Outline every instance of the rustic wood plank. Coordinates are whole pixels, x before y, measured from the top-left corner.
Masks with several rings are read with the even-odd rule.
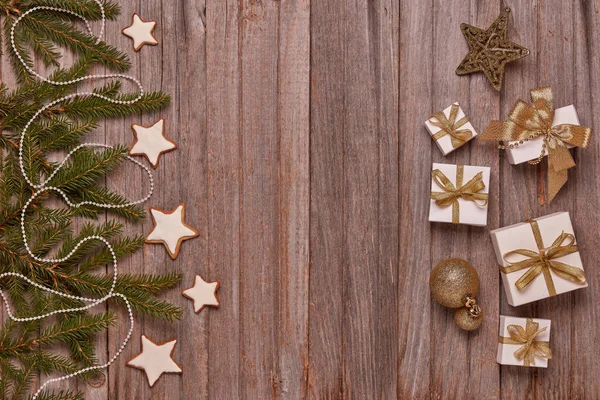
[[[310,254],[311,266],[309,288],[310,297],[309,338],[309,394],[311,398],[341,399],[344,390],[343,355],[344,337],[343,333],[344,267],[344,232],[343,209],[344,189],[343,174],[345,133],[344,114],[344,77],[342,73],[344,60],[344,27],[342,17],[344,8],[341,2],[312,1],[311,6],[311,123],[310,130],[311,134],[310,153],[311,160],[310,225]]]
[[[177,84],[178,70],[185,55],[182,51],[180,38],[185,34],[183,23],[178,23],[178,10],[182,3],[165,2],[154,4],[127,4],[119,18],[118,26],[129,26],[133,12],[137,12],[144,19],[158,21],[154,32],[159,44],[151,47],[146,46],[136,53],[132,52],[130,39],[121,35],[120,49],[128,49],[133,65],[131,74],[139,76],[147,91],[163,90],[172,96],[172,104],[165,109],[127,121],[119,127],[123,132],[113,142],[134,141],[129,124],[133,122],[149,125],[164,117],[166,135],[180,145],[180,149],[164,156],[154,174],[156,192],[146,205],[171,210],[183,201],[186,205],[186,222],[201,232],[200,238],[184,243],[177,259],[172,261],[162,245],[146,245],[143,252],[135,255],[122,267],[121,271],[155,273],[178,269],[185,273],[181,286],[188,284],[195,271],[191,267],[197,260],[206,258],[202,242],[207,237],[205,217],[206,213],[205,170],[198,160],[205,151],[205,137],[181,130],[179,108],[180,96],[197,96],[201,94],[200,88],[191,86],[182,94]],[[175,361],[180,362],[189,345],[182,340],[184,332],[179,325],[136,314],[136,327],[130,343],[119,362],[109,369],[109,380],[110,398],[167,398],[182,391],[183,376],[176,374],[166,374],[150,389],[143,371],[124,366],[126,361],[140,352],[140,336],[143,332],[155,341],[160,343],[175,338],[179,339],[173,355]],[[136,193],[143,193],[148,183],[142,180],[142,172],[124,173],[120,180],[114,180],[121,187],[134,187]],[[189,326],[196,322],[195,315],[189,313],[189,301],[181,296],[180,289],[166,294],[162,298],[186,308],[186,322]],[[194,102],[194,121],[182,119],[186,123],[204,126],[205,110]],[[123,338],[128,328],[127,323],[118,325],[112,332],[109,343],[115,343]],[[147,220],[135,227],[137,233],[147,234],[152,225],[149,215]],[[202,76],[202,64],[193,59],[198,76]],[[119,305],[119,315],[127,322],[126,315]],[[195,377],[194,382],[202,381],[202,377]],[[189,160],[192,150],[195,155],[193,160]],[[203,85],[201,80],[194,85]]]
[[[278,367],[279,373],[274,382],[274,396],[294,399],[305,398],[307,393],[308,341],[308,315],[309,243],[309,205],[310,187],[309,158],[310,100],[309,96],[310,44],[310,0],[284,0],[280,2],[279,17],[278,106],[279,164],[279,215],[278,228],[279,234],[278,295]]]
[[[538,39],[537,18],[538,2],[522,1],[516,1],[511,4],[511,27],[509,34],[511,40],[521,44],[531,50],[531,55],[516,62],[506,71],[505,89],[500,109],[500,119],[506,119],[509,112],[518,98],[529,101],[529,93],[530,89],[537,87],[538,67],[538,58],[537,53]],[[511,225],[541,215],[537,189],[539,185],[540,169],[526,163],[519,165],[510,165],[505,155],[501,151],[500,187],[499,198],[501,202],[500,213],[500,227]],[[510,366],[502,366],[500,374],[500,393],[504,396],[510,396],[519,393],[526,393],[532,397],[532,381],[536,371]],[[510,306],[507,302],[504,287],[498,274],[497,283],[500,293],[500,314],[513,316],[528,317],[535,316],[532,305],[525,305],[517,308]],[[496,261],[489,266],[496,269]]]
[[[597,74],[591,71],[597,71],[600,64],[600,53],[594,39],[599,37],[598,27],[600,22],[598,2],[585,2],[573,3],[573,34],[574,56],[573,60],[575,93],[573,100],[579,114],[581,125],[594,127],[593,139],[589,148],[585,150],[577,150],[575,160],[578,165],[570,177],[576,184],[576,189],[571,192],[575,199],[571,215],[574,223],[586,273],[590,287],[574,293],[572,305],[572,325],[568,327],[559,321],[561,329],[570,330],[572,341],[568,352],[560,357],[569,357],[571,364],[571,397],[576,398],[598,398],[600,394],[600,384],[597,378],[600,373],[600,368],[595,360],[596,335],[600,326],[600,322],[597,317],[599,304],[595,287],[600,281],[600,272],[595,266],[596,257],[594,250],[600,248],[600,238],[597,234],[599,218],[597,213],[599,200],[600,182],[595,173],[600,155],[600,143],[598,136],[600,102],[598,96],[600,83]]]
[[[208,137],[209,243],[208,265],[215,278],[221,280],[221,288],[218,295],[221,305],[218,311],[211,315],[210,324],[208,373],[209,377],[209,395],[213,398],[240,398],[240,319],[240,221],[241,113],[241,70],[238,35],[240,29],[238,0],[228,1],[211,1],[207,3],[206,13],[207,61],[207,94],[208,124],[206,133]]]
[[[131,399],[136,398],[142,398],[148,395],[148,384],[143,372],[135,369],[126,367],[125,362],[139,353],[141,344],[139,338],[143,331],[143,317],[135,316],[136,328],[128,345],[118,361],[107,370],[109,398],[115,398],[129,395]],[[121,12],[116,21],[109,25],[111,30],[118,32],[112,35],[114,40],[113,44],[129,55],[132,67],[128,73],[141,79],[142,84],[146,87],[151,79],[141,77],[140,60],[145,51],[138,55],[132,51],[130,39],[119,33],[121,29],[131,24],[131,19],[134,12],[140,13],[139,4],[132,2],[121,6]],[[128,167],[114,174],[111,181],[116,188],[126,188],[129,199],[150,189],[140,169]],[[135,117],[107,121],[107,131],[106,139],[107,143],[133,143],[134,141],[130,126],[131,122],[142,123],[150,122],[151,116],[142,121]],[[107,357],[114,354],[116,343],[120,343],[125,337],[129,328],[127,314],[120,304],[111,304],[109,308],[115,312],[119,319],[119,324],[109,329]],[[148,258],[146,246],[142,252],[137,252],[127,259],[121,261],[119,265],[120,271],[142,271],[144,265],[150,265],[155,263],[154,254],[160,254],[158,251]],[[146,234],[152,225],[150,221],[144,221],[140,224],[135,226],[128,225],[124,233],[129,234]],[[158,189],[149,203],[154,205],[159,195]],[[150,17],[142,15],[143,19]]]
[[[207,77],[206,61],[207,57],[205,20],[205,2],[201,0],[181,0],[175,3],[167,0],[162,11],[173,15],[161,19],[165,27],[174,25],[176,29],[169,34],[163,33],[163,40],[172,47],[172,52],[165,52],[163,62],[166,67],[166,84],[160,88],[173,94],[173,134],[178,135],[180,146],[176,165],[172,166],[172,170],[178,170],[177,185],[173,185],[178,191],[172,197],[173,208],[180,202],[186,202],[186,221],[200,232],[200,237],[186,243],[176,265],[183,274],[181,289],[193,286],[196,273],[208,281],[220,280],[210,264],[208,246],[210,233],[209,228],[208,146]],[[183,375],[178,381],[172,379],[172,394],[179,390],[179,398],[186,398],[192,393],[199,398],[209,398],[209,356],[211,351],[209,337],[211,317],[220,310],[210,307],[196,314],[191,301],[182,297],[179,291],[174,291],[168,295],[183,307],[183,323],[172,324],[179,339],[176,361],[182,365]],[[165,391],[166,399],[173,395]]]
[[[400,67],[399,90],[399,157],[400,217],[398,304],[398,367],[397,374],[399,398],[425,398],[430,396],[432,345],[431,339],[432,319],[431,313],[435,306],[430,297],[428,284],[429,272],[432,265],[431,244],[431,233],[428,221],[429,182],[431,178],[431,154],[435,149],[423,126],[424,119],[433,108],[432,99],[433,83],[433,1],[426,1],[415,7],[416,3],[406,0],[400,2]]]
[[[573,68],[574,54],[572,17],[564,18],[573,14],[573,2],[563,2],[552,4],[540,1],[538,5],[538,86],[552,85],[553,89],[555,108],[575,103],[575,76]],[[536,316],[551,319],[553,323],[551,336],[553,353],[558,355],[552,359],[552,368],[537,374],[532,381],[534,394],[552,393],[556,398],[572,398],[570,383],[572,374],[572,363],[578,361],[566,356],[559,356],[569,354],[572,340],[572,314],[574,293],[569,293],[540,301],[533,305]],[[575,211],[576,180],[569,180],[550,204],[543,206],[537,215],[544,215],[559,211]],[[547,162],[544,162],[541,179],[547,182]],[[578,168],[569,172],[570,177],[583,172]],[[581,232],[580,228],[587,225],[579,226],[575,225],[576,233]],[[556,60],[569,60],[566,62],[556,62]]]
[[[453,321],[453,312],[434,303],[432,311],[432,374],[430,391],[432,396],[445,398],[464,397],[480,398],[492,395],[490,389],[499,386],[499,368],[494,361],[497,341],[498,280],[496,270],[486,267],[493,264],[493,250],[490,242],[486,240],[487,228],[431,224],[433,265],[444,259],[452,257],[465,258],[475,266],[480,275],[480,292],[478,299],[485,312],[484,324],[479,330],[469,333],[460,330]],[[460,103],[474,125],[480,132],[489,117],[497,117],[499,104],[499,94],[493,90],[483,75],[477,74],[466,77],[456,77],[455,70],[468,50],[459,26],[463,21],[486,29],[497,16],[500,8],[498,3],[489,2],[485,4],[476,3],[456,5],[449,10],[444,2],[434,4],[434,49],[435,59],[433,80],[437,83],[433,88],[432,102],[433,108],[430,112],[443,109],[456,100]],[[499,163],[496,151],[475,140],[445,158],[433,145],[433,161],[438,162],[492,167],[490,186],[491,200],[489,205],[488,224],[497,224],[498,194],[497,172]],[[435,365],[452,365],[464,372],[457,375],[456,368],[436,368]],[[431,164],[421,167],[431,170]],[[448,51],[448,49],[460,49],[460,51]]]
[[[469,103],[469,80],[482,78],[480,76],[458,77],[454,71],[466,54],[465,42],[459,26],[469,14],[470,8],[469,2],[454,3],[450,8],[445,1],[435,1],[432,9],[433,19],[433,85],[430,99],[432,107],[421,110],[420,116],[423,121],[434,112],[444,109],[455,101],[464,104]],[[452,365],[461,370],[469,370],[470,348],[469,334],[456,327],[453,316],[454,311],[441,306],[433,301],[431,317],[431,370],[430,393],[433,398],[444,396],[451,398],[467,397],[470,386],[467,382],[474,377],[464,373],[457,374],[455,368],[437,368],[441,365]],[[431,268],[441,261],[452,257],[463,258],[472,263],[471,254],[475,250],[468,239],[472,231],[481,231],[481,228],[441,223],[428,223],[426,217],[421,225],[430,225],[431,233]],[[463,148],[458,149],[446,157],[440,152],[430,138],[424,133],[422,137],[432,149],[432,158],[427,160],[423,158],[418,160],[419,169],[431,173],[431,162],[471,165],[469,151],[472,143]],[[424,179],[424,184],[429,190],[431,178],[430,174]],[[427,204],[428,196],[424,196],[422,201]]]
[[[484,311],[484,322],[479,330],[469,334],[468,366],[469,372],[465,383],[468,398],[490,398],[498,396],[500,381],[500,366],[495,362],[497,351],[497,344],[499,299],[499,288],[500,282],[496,265],[496,259],[493,247],[488,235],[489,230],[499,226],[501,208],[504,191],[501,190],[500,175],[500,159],[495,144],[474,140],[470,145],[470,164],[491,167],[490,188],[490,200],[488,206],[488,229],[471,228],[469,234],[470,249],[469,258],[478,271],[480,280],[480,292],[478,300]],[[472,124],[481,133],[491,119],[499,119],[500,105],[502,94],[494,91],[483,74],[471,75],[469,89],[469,113]],[[478,26],[486,27],[494,21],[502,10],[502,2],[483,2],[471,1],[471,22]],[[505,86],[511,82],[506,77]],[[521,66],[515,66],[519,71]],[[464,43],[462,48],[466,49]]]
[[[81,378],[77,378],[76,383],[76,388],[83,393],[84,398],[92,400],[108,399],[108,373],[104,370],[96,373],[92,379],[87,382]],[[110,346],[109,341],[109,332],[108,330],[99,334],[96,340],[96,353],[101,362],[108,360],[114,350],[114,346]],[[104,120],[99,122],[97,129],[85,137],[85,141],[113,144],[107,141],[109,133],[109,126],[112,122]],[[107,80],[99,80],[81,84],[79,91],[90,91],[95,87],[105,84]],[[115,43],[117,34],[121,34],[117,30],[105,29],[104,40],[108,43]],[[96,35],[100,31],[101,23],[97,22],[91,24],[93,31]],[[110,306],[106,303],[98,307],[93,311],[108,311]],[[103,272],[106,274],[112,274],[112,266],[106,266]],[[127,193],[127,187],[115,188],[120,193]],[[105,185],[108,185],[113,176],[105,177]],[[72,383],[67,381],[65,388],[73,388]],[[104,214],[103,222],[108,219],[108,213]],[[67,59],[73,58],[71,54],[66,54]],[[131,165],[125,165],[126,168],[131,168]],[[104,74],[109,70],[103,69]],[[72,65],[72,61],[69,61],[69,65]],[[121,139],[118,143],[124,143]]]
[[[378,136],[378,213],[377,217],[378,239],[378,266],[375,274],[378,291],[375,298],[375,306],[378,326],[374,327],[374,335],[381,338],[377,344],[374,357],[378,360],[377,365],[374,395],[381,398],[399,398],[398,382],[396,378],[399,350],[397,339],[400,328],[398,324],[398,304],[401,300],[397,297],[400,278],[404,279],[399,262],[399,228],[400,214],[399,201],[400,195],[399,176],[400,172],[399,149],[399,115],[400,17],[400,4],[396,0],[381,1],[368,16],[373,25],[372,37],[377,46],[372,51],[380,60],[376,65],[373,78],[376,82],[375,96]]]
[[[345,391],[348,397],[394,397],[396,392],[393,376],[396,363],[396,322],[389,317],[396,312],[395,300],[397,269],[397,162],[396,128],[397,113],[393,105],[396,99],[397,72],[393,56],[395,24],[386,8],[391,4],[356,2],[347,2],[344,15],[345,35],[344,81],[345,85],[344,108],[345,141],[344,146],[344,254],[344,359]],[[386,227],[387,223],[393,224],[391,230]]]
[[[396,63],[393,57],[395,23],[384,9],[390,4],[356,1],[347,2],[344,15],[345,36],[344,80],[345,84],[344,111],[345,140],[344,147],[344,253],[344,357],[345,394],[350,398],[375,396],[384,398],[395,397],[394,368],[396,364],[396,323],[390,316],[396,312],[395,300],[397,269],[397,241],[396,237],[397,205],[397,149],[395,145],[397,113],[393,106],[397,92],[394,88],[397,83]],[[387,223],[393,224],[391,230],[385,228]],[[385,238],[380,235],[387,231]],[[393,159],[389,163],[390,152]]]
[[[278,19],[279,3],[271,1],[260,2],[245,0],[241,3],[241,34],[240,38],[241,78],[241,156],[240,271],[240,349],[242,360],[240,364],[240,395],[245,398],[263,398],[275,395],[274,379],[278,376],[277,347],[278,299],[274,295],[278,289],[278,239],[279,235],[278,182],[277,90],[278,52]]]

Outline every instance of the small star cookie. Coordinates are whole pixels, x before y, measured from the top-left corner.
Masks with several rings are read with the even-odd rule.
[[[160,344],[156,344],[145,335],[141,335],[142,352],[132,359],[127,362],[126,365],[132,367],[140,369],[145,371],[150,387],[153,386],[163,373],[182,373],[182,368],[171,358],[177,341],[176,339]]]
[[[179,253],[181,244],[184,240],[190,239],[199,236],[199,232],[184,223],[185,211],[185,205],[182,203],[169,213],[165,211],[152,207],[150,209],[151,214],[154,224],[153,228],[146,238],[145,243],[163,243],[172,259],[176,259]]]
[[[181,292],[184,296],[194,301],[194,308],[196,313],[200,312],[205,306],[211,306],[218,307],[220,304],[216,294],[216,292],[220,286],[220,281],[210,282],[206,282],[200,275],[196,275],[194,286]]]
[[[165,137],[164,130],[164,119],[160,119],[148,128],[137,124],[132,124],[132,128],[136,141],[129,152],[129,155],[144,155],[156,170],[159,160],[162,154],[172,151],[177,149],[177,144]]]
[[[132,24],[122,30],[123,34],[133,39],[134,51],[138,51],[146,44],[151,45],[155,45],[159,42],[153,37],[152,33],[156,25],[156,21],[144,21],[139,17],[137,13],[134,13],[132,19]]]

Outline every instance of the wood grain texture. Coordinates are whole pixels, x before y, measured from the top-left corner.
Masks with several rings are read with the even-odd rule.
[[[600,130],[600,78],[600,1],[524,0],[421,0],[160,0],[122,2],[122,15],[106,27],[108,40],[129,52],[135,73],[149,90],[164,90],[172,96],[172,105],[154,115],[106,122],[93,136],[109,143],[132,143],[131,122],[148,124],[164,116],[167,135],[179,144],[179,150],[164,156],[155,174],[157,190],[149,205],[169,209],[185,201],[187,222],[201,232],[200,237],[183,244],[180,256],[173,262],[160,245],[150,245],[121,264],[126,272],[180,270],[185,274],[179,288],[164,296],[183,308],[185,317],[174,325],[139,316],[133,340],[121,359],[105,373],[106,382],[95,389],[79,380],[61,386],[83,389],[87,399],[377,398],[434,399],[599,399],[596,331],[600,330],[600,298],[594,285],[600,284],[594,250],[600,246],[600,179],[595,175],[600,159],[600,141],[595,137],[589,149],[573,151],[578,166],[569,172],[569,181],[551,205],[545,205],[546,164],[512,166],[493,145],[475,140],[444,158],[429,137],[423,124],[430,114],[458,101],[480,133],[492,119],[504,119],[518,97],[528,101],[530,88],[551,84],[557,107],[575,104],[582,124]],[[557,211],[570,211],[591,287],[517,308],[507,305],[488,230]],[[429,186],[432,161],[492,167],[488,228],[428,223]],[[508,66],[503,92],[495,93],[482,74],[458,78],[453,72],[468,50],[459,28],[462,21],[486,29],[506,5],[512,8],[510,39],[531,49],[531,55]],[[436,263],[451,256],[469,259],[479,271],[481,284],[479,299],[486,316],[481,330],[468,334],[455,327],[452,313],[429,298],[428,274]],[[500,366],[495,362],[499,314],[552,318],[551,346],[555,354],[547,370]],[[173,358],[183,366],[183,375],[164,375],[151,390],[142,371],[125,367],[124,361],[138,353],[141,332],[158,341],[179,338]],[[196,313],[179,291],[192,285],[195,273],[222,282],[218,294],[222,307]],[[134,13],[156,21],[159,45],[132,52],[130,40],[119,33]],[[133,198],[148,189],[140,172],[124,168],[106,181],[112,188],[125,188]],[[128,330],[124,323],[108,331],[97,347],[108,357]],[[127,228],[130,233],[148,233],[149,221]],[[12,82],[4,56],[0,65],[3,82]],[[120,307],[111,305],[122,319],[127,320]]]

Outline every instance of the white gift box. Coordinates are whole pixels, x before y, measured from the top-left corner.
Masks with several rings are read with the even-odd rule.
[[[510,149],[506,149],[506,153],[510,164],[519,164],[536,159],[540,156],[542,149],[543,141],[543,137],[541,136]],[[572,104],[555,110],[555,114],[552,127],[563,124],[580,125],[579,119],[575,108]],[[543,154],[547,156],[547,148]],[[573,146],[568,145],[567,148],[572,148]],[[507,142],[511,144],[516,142]]]
[[[452,143],[450,135],[447,134],[437,140],[434,140],[441,152],[445,155],[447,155],[455,150],[461,146],[455,148]],[[442,130],[442,129],[432,124],[431,121],[433,117],[425,121],[425,125],[429,132],[432,137],[436,134]],[[477,134],[477,133],[471,123],[469,121],[459,128],[459,130],[469,130],[472,135],[470,139],[465,142],[465,143],[474,138]],[[457,115],[456,122],[460,121],[465,115],[462,109],[457,102],[452,104],[459,106]],[[448,119],[450,115],[452,105],[442,111]]]
[[[481,205],[481,201],[472,201],[461,198],[458,198],[459,216],[459,223],[468,225],[479,226],[486,226],[487,222],[487,214],[488,208],[487,204]],[[490,167],[466,166],[465,164],[462,184],[465,184],[479,173],[482,172],[482,180],[486,187],[477,193],[489,194]],[[437,222],[452,223],[452,217],[453,215],[452,206],[442,207],[437,205],[435,200],[430,199],[429,222]],[[432,167],[432,171],[437,170],[441,171],[456,188],[457,171],[458,166],[453,164],[446,164],[434,163]],[[437,184],[432,177],[431,184],[431,192],[444,192],[444,189]]]
[[[508,344],[500,343],[500,337],[506,338],[510,338],[510,334],[508,330],[508,325],[521,325],[525,330],[527,322],[527,318],[522,318],[506,316],[500,316],[499,335],[499,340],[497,354],[497,363],[504,365],[511,365],[524,366],[524,360],[519,360],[514,353],[524,345],[522,344]],[[549,342],[550,338],[550,331],[551,321],[546,319],[530,319],[534,322],[539,324],[539,329],[547,328],[546,330],[535,336],[535,340],[538,341]],[[541,357],[535,357],[534,364],[530,365],[532,367],[539,367],[546,368],[548,364],[548,359]]]
[[[527,222],[517,224],[495,230],[490,232],[498,263],[503,267],[507,267],[511,264],[506,261],[504,255],[518,249],[527,249],[539,254],[539,249],[537,245],[531,224]],[[501,273],[504,288],[509,304],[513,306],[518,306],[549,297],[550,293],[543,273],[538,274],[527,286],[520,290],[514,285],[529,269],[523,269],[509,273]],[[574,232],[568,212],[559,212],[535,219],[539,229],[544,248],[549,248],[562,233],[573,235],[575,241]],[[549,273],[557,294],[564,293],[583,288],[588,286],[587,282],[583,283],[572,282],[559,276],[549,269]],[[552,259],[554,260],[582,270],[583,266],[579,251]],[[513,263],[527,259],[525,255],[512,254],[509,261]]]

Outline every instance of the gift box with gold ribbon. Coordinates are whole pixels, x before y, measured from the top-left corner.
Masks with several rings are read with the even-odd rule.
[[[552,353],[549,342],[551,321],[546,319],[520,318],[500,315],[500,323],[498,340],[497,363],[504,365],[514,365],[530,367],[539,367],[546,368],[548,364],[548,360],[552,358]]]
[[[531,104],[521,100],[517,101],[508,115],[509,121],[492,120],[480,137],[481,140],[506,142],[498,148],[505,149],[509,152],[509,161],[514,164],[529,161],[530,164],[537,165],[547,156],[548,160],[547,172],[548,182],[548,200],[549,204],[568,180],[568,170],[576,166],[569,149],[575,147],[586,149],[590,144],[592,133],[591,128],[579,126],[579,120],[573,106],[555,109],[553,92],[549,86],[530,90]]]
[[[443,154],[446,155],[452,152],[456,149],[462,146],[478,134],[457,102],[447,108],[432,115],[425,123],[425,125],[433,139]]]
[[[470,166],[434,163],[432,169],[429,221],[478,226],[485,226],[487,223],[490,171],[489,167]]]
[[[496,254],[508,303],[513,306],[517,306],[560,294],[587,287],[587,282],[570,217],[568,212],[559,212],[525,222],[491,231],[492,240]]]

